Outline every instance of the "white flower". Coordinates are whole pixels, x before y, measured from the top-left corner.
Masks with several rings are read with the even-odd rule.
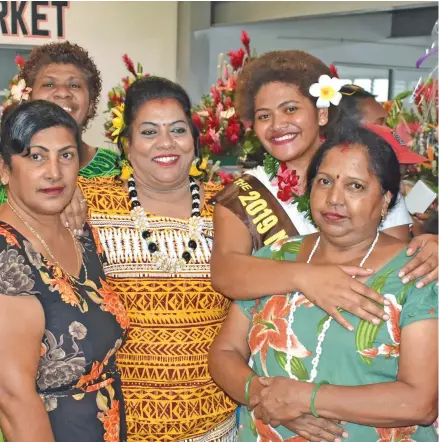
[[[226,119],[227,120],[232,117],[235,113],[235,109],[236,108],[232,107],[226,110],[221,112],[220,115],[222,119]]]
[[[84,325],[77,321],[73,321],[70,325],[69,328],[69,332],[71,336],[79,340],[81,340],[85,338],[87,334],[87,329]]]
[[[21,79],[18,83],[17,85],[13,85],[11,89],[11,94],[13,99],[20,102],[23,100],[28,100],[29,98],[29,93],[31,92],[31,88],[26,88],[26,84],[24,79]]]
[[[316,104],[317,108],[328,108],[331,102],[334,105],[339,105],[342,95],[339,91],[341,88],[341,82],[336,78],[332,78],[327,75],[323,75],[319,77],[318,83],[311,84],[309,89],[309,93],[314,97],[319,97]]]

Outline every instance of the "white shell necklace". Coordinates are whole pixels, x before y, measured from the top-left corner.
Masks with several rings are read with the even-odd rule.
[[[288,320],[287,333],[287,355],[285,368],[290,378],[297,380],[299,379],[291,372],[291,364],[293,357],[292,335],[293,335],[292,325],[294,321],[294,314],[296,310],[299,297],[304,295],[298,292],[295,292],[292,298]],[[317,369],[322,351],[322,347],[327,331],[329,328],[333,318],[330,316],[325,322],[319,335],[318,335],[315,355],[312,361],[312,368],[310,376],[306,382],[313,382],[317,376]],[[377,243],[379,238],[379,231],[377,231],[376,237],[359,266],[362,267],[368,258],[369,258]],[[311,252],[307,261],[307,264],[309,264],[320,243],[320,236],[319,236]]]

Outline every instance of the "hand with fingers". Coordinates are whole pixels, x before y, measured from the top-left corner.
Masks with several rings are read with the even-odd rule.
[[[256,398],[250,398],[249,408],[254,410],[254,417],[262,422],[266,425],[278,426],[284,422],[290,422],[300,417],[304,412],[304,408],[301,407],[303,403],[307,401],[303,396],[307,395],[311,397],[312,390],[310,384],[308,384],[283,377],[272,377],[266,378],[262,377],[258,380],[263,387]],[[254,402],[257,398],[257,403]]]
[[[374,270],[353,266],[317,265],[309,264],[307,270],[306,274],[300,284],[299,290],[306,298],[326,312],[331,316],[339,323],[348,330],[353,331],[353,327],[347,319],[342,316],[340,310],[344,310],[358,317],[374,324],[378,324],[382,320],[388,320],[389,318],[380,305],[388,305],[389,301],[384,297],[362,283],[352,277],[367,276],[371,276]]]
[[[82,236],[84,226],[87,220],[87,201],[79,187],[77,187],[70,203],[66,206],[64,210],[61,214],[61,220],[63,224],[72,231],[75,236]]]
[[[349,434],[343,427],[339,421],[333,421],[323,418],[317,418],[309,414],[305,414],[290,422],[283,423],[283,426],[294,432],[305,440],[313,442],[340,442],[344,439],[348,438]]]
[[[250,397],[249,409],[253,409],[254,418],[271,427],[277,427],[281,425],[305,439],[314,442],[341,442],[342,438],[348,438],[348,432],[341,426],[339,421],[333,421],[322,418],[317,418],[309,414],[302,414],[301,410],[304,403],[308,403],[310,399],[312,390],[311,384],[296,381],[282,377],[260,377],[257,382],[258,386],[257,393]]]
[[[404,266],[400,271],[399,276],[404,284],[406,284],[419,278],[423,278],[415,284],[417,288],[421,288],[431,282],[436,280],[436,284],[439,285],[437,281],[438,277],[438,236],[431,234],[424,234],[416,237],[410,242],[407,252],[407,256],[414,256],[409,263]]]

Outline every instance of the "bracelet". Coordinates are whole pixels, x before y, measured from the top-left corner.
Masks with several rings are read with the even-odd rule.
[[[325,380],[323,380],[316,384],[311,396],[311,400],[310,407],[312,415],[317,418],[321,418],[320,417],[316,411],[315,408],[315,400],[317,392],[320,388],[322,385],[329,384],[329,382]]]
[[[253,377],[257,376],[255,372],[252,372],[248,377],[246,381],[245,388],[245,399],[247,405],[249,402],[249,391],[250,383]]]

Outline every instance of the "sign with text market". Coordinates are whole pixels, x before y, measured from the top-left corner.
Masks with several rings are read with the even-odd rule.
[[[69,1],[0,1],[0,28],[3,36],[45,37],[49,38],[53,37],[64,38],[65,30],[65,22],[64,18],[65,10],[69,8]]]

